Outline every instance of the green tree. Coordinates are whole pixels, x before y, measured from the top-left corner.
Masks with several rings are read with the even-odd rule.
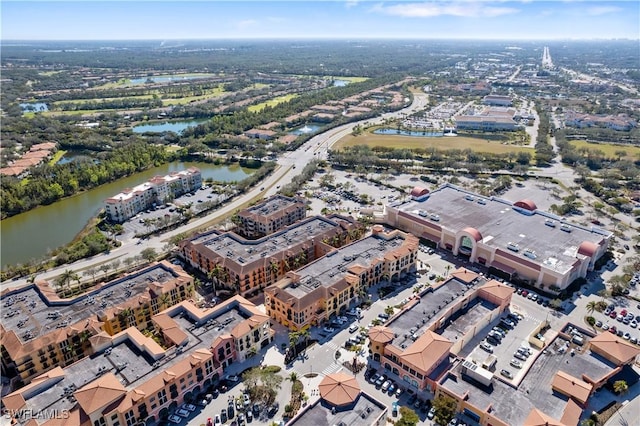
[[[157,255],[156,250],[150,247],[142,250],[140,253],[143,259],[150,263],[156,259]]]
[[[393,306],[387,306],[384,311],[387,315],[393,315],[394,311],[394,310]]]
[[[448,424],[455,415],[457,408],[457,404],[455,400],[450,397],[444,395],[440,395],[434,399],[432,405],[435,410],[435,419],[438,424]]]
[[[69,287],[71,282],[74,281],[80,282],[80,279],[77,273],[71,270],[67,269],[55,280],[56,285],[62,292],[62,298],[66,297],[65,287]]]
[[[597,309],[597,302],[595,301],[591,301],[587,303],[586,308],[588,313],[591,314]]]
[[[417,425],[420,420],[419,416],[417,414],[414,410],[410,408],[405,406],[401,406],[399,410],[401,415],[400,419],[394,424],[397,426],[413,426]]]

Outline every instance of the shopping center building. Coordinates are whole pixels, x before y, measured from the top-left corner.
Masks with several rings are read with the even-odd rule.
[[[510,201],[496,197],[487,197],[467,191],[451,184],[446,184],[431,193],[425,188],[415,187],[411,193],[413,199],[397,206],[386,206],[384,221],[389,225],[413,234],[457,255],[467,256],[469,260],[489,267],[491,272],[508,279],[517,277],[545,290],[562,290],[578,278],[584,278],[594,267],[596,260],[606,252],[612,234],[597,227],[588,227],[572,223],[556,215],[539,210],[531,200]]]

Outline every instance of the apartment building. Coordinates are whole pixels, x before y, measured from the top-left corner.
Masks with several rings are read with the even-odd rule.
[[[256,239],[269,235],[305,218],[307,206],[304,200],[300,198],[293,198],[280,195],[275,195],[260,203],[241,211],[237,215],[237,227],[236,232],[242,236],[249,239]]]
[[[98,284],[93,290],[71,299],[61,299],[51,284],[43,281],[20,288],[4,291],[0,297],[4,317],[0,325],[0,349],[2,357],[2,374],[13,381],[15,387],[31,382],[33,378],[60,365],[66,366],[91,354],[90,338],[98,334],[115,335],[131,326],[142,330],[152,326],[151,316],[166,308],[191,297],[193,293],[193,279],[178,266],[165,262],[159,262],[106,283]]]
[[[190,402],[197,395],[205,391],[222,377],[225,366],[252,355],[252,348],[261,349],[273,339],[273,332],[268,318],[246,299],[237,296],[211,309],[201,310],[189,302],[183,302],[164,311],[153,317],[161,344],[132,327],[110,337],[104,332],[90,339],[94,355],[63,368],[59,367],[35,378],[29,385],[4,397],[3,405],[12,413],[17,424],[31,426],[69,424],[84,426],[129,426],[139,424],[155,424],[184,402]],[[64,419],[30,419],[28,414],[53,406]]]
[[[288,271],[299,267],[358,237],[359,224],[353,218],[337,215],[327,217],[316,216],[308,218],[291,225],[275,233],[256,240],[247,240],[232,232],[219,233],[214,231],[199,235],[180,244],[180,256],[192,266],[209,275],[212,279],[216,290],[226,288],[244,296],[256,295],[266,287],[274,283]]]
[[[471,261],[490,267],[490,272],[508,279],[516,278],[528,281],[546,291],[561,291],[578,278],[583,278],[594,268],[596,260],[606,253],[611,233],[596,227],[587,227],[571,223],[558,216],[539,210],[533,201],[525,199],[514,202],[495,197],[485,197],[447,183],[431,193],[424,188],[413,188],[413,199],[398,206],[385,206],[385,223],[430,241],[443,249],[452,251],[454,255],[465,255]]]
[[[202,186],[202,178],[200,170],[196,168],[189,168],[189,169],[176,172],[163,176],[156,176],[146,182],[131,189],[126,189],[122,192],[106,200],[105,205],[106,212],[108,217],[112,222],[121,223],[134,216],[138,213],[154,205],[163,203],[167,200],[172,199],[185,193],[197,190]]]
[[[285,277],[265,290],[265,305],[267,313],[270,317],[293,330],[299,330],[320,324],[344,310],[353,302],[362,297],[370,286],[384,280],[396,280],[407,273],[414,270],[417,258],[418,239],[412,235],[406,234],[400,231],[384,232],[382,226],[375,226],[372,235],[335,250],[299,269],[287,273]]]

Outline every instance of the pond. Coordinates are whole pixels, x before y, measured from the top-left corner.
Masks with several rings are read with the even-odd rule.
[[[34,103],[20,103],[19,105],[23,112],[23,113],[30,112],[41,112],[48,111],[48,107],[46,103],[42,102],[36,102]]]
[[[317,131],[321,128],[321,126],[313,124],[306,124],[306,125],[300,128],[298,128],[290,132],[289,133],[289,134],[296,135],[301,135],[306,134],[313,133]]]
[[[395,135],[417,137],[441,137],[445,134],[442,132],[431,130],[422,131],[422,130],[417,131],[413,130],[402,130],[387,128],[381,128],[383,129],[378,129],[373,132],[374,134],[391,135]]]
[[[208,121],[207,119],[201,119],[197,120],[182,120],[161,122],[137,125],[133,127],[132,131],[135,133],[145,133],[149,132],[156,133],[161,133],[171,131],[179,134],[186,129],[190,127],[193,127]]]
[[[2,265],[24,262],[32,258],[38,258],[46,254],[48,250],[67,244],[81,231],[91,218],[95,216],[104,205],[105,200],[127,188],[140,184],[157,175],[163,175],[195,166],[201,170],[203,180],[210,179],[229,182],[242,180],[254,171],[237,166],[225,166],[206,163],[182,162],[172,162],[118,180],[62,200],[47,206],[42,206],[24,213],[11,217],[0,222],[1,233],[0,246],[2,254]]]
[[[338,87],[343,87],[349,84],[351,82],[347,80],[334,80],[333,86]]]

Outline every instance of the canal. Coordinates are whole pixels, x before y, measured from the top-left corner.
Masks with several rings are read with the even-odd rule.
[[[238,166],[223,166],[206,163],[180,162],[174,162],[150,169],[62,200],[47,206],[42,206],[24,213],[0,221],[0,260],[3,267],[7,265],[21,263],[44,256],[50,250],[69,243],[98,212],[104,205],[105,200],[127,188],[140,184],[157,175],[162,175],[192,167],[197,167],[201,170],[203,179],[211,179],[224,182],[239,181],[250,175],[254,171]]]

